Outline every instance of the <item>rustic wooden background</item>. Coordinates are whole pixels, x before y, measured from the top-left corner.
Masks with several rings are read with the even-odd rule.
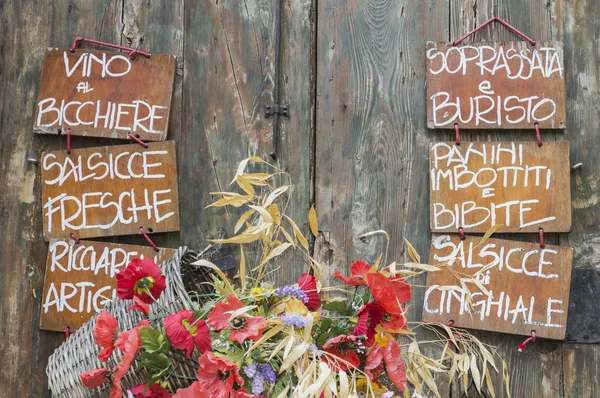
[[[575,246],[574,267],[596,268],[600,255],[599,195],[600,171],[596,135],[600,125],[599,67],[600,3],[589,0],[282,0],[281,76],[279,80],[282,101],[291,103],[291,118],[282,120],[279,163],[298,183],[291,211],[297,222],[304,225],[309,207],[315,201],[322,231],[315,243],[315,251],[330,273],[359,257],[373,262],[385,243],[380,238],[356,239],[361,233],[383,228],[392,235],[390,259],[404,260],[406,237],[426,259],[430,242],[428,205],[427,146],[430,141],[453,139],[449,132],[427,131],[425,112],[425,43],[429,40],[441,41],[455,39],[495,15],[508,21],[535,40],[563,40],[565,47],[567,98],[567,131],[543,134],[545,140],[569,139],[572,163],[583,162],[584,168],[572,174],[573,226],[571,234],[548,236],[548,243]],[[230,227],[228,213],[203,207],[212,200],[208,192],[225,188],[238,161],[252,154],[266,158],[270,152],[272,121],[263,117],[263,104],[274,101],[275,0],[0,0],[0,319],[1,397],[49,397],[44,371],[47,359],[65,335],[38,330],[47,246],[42,237],[39,169],[25,160],[43,151],[65,148],[64,139],[34,135],[32,129],[44,48],[70,46],[76,35],[137,47],[148,52],[177,54],[176,80],[169,139],[177,140],[182,233],[156,235],[158,246],[175,247],[182,243],[195,248],[203,247],[207,238],[216,237],[219,225]],[[495,345],[510,367],[513,397],[595,397],[600,395],[600,346],[539,341],[519,355],[516,349],[522,337],[479,332],[480,339]],[[463,140],[534,140],[533,132],[494,132],[463,136]],[[474,36],[474,40],[514,40],[513,36],[499,26],[491,26]],[[73,147],[119,144],[123,142],[73,137]],[[283,269],[275,278],[291,283],[303,270],[300,264]],[[423,290],[416,288],[412,319],[420,319]],[[457,388],[441,378],[440,388],[446,396],[460,397]],[[140,237],[120,237],[118,242],[144,244]],[[499,374],[495,379],[497,396],[505,396]],[[534,235],[507,235],[511,238],[534,240]]]

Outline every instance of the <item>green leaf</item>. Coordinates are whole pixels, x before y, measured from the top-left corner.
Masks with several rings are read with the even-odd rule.
[[[147,384],[152,384],[158,381],[164,377],[168,374],[172,364],[169,358],[163,353],[150,353],[147,351],[143,351],[140,355],[140,363],[148,370],[150,378]]]
[[[161,331],[154,329],[150,327],[142,326],[139,333],[140,335],[141,346],[144,350],[146,352],[150,354],[157,353],[167,353],[170,349],[170,344],[168,339]]]
[[[350,316],[352,313],[352,309],[348,307],[347,303],[343,301],[334,301],[332,302],[328,302],[323,305],[323,309],[331,311],[334,311],[342,315]]]

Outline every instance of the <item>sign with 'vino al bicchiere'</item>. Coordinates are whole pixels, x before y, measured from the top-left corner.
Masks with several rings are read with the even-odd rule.
[[[476,43],[454,46],[450,43],[429,42],[426,49],[427,67],[427,119],[429,129],[453,128],[455,124],[460,128],[475,129],[499,128],[504,129],[533,129],[536,123],[540,128],[557,129],[565,128],[566,119],[563,47],[561,42],[538,42],[535,47],[526,42]]]
[[[75,149],[69,155],[65,150],[44,152],[41,159],[42,203],[44,235],[46,240],[66,238],[73,234],[80,238],[140,234],[140,227],[149,232],[167,232],[179,230],[179,209],[175,146],[174,141],[148,143],[148,149],[137,144]]]
[[[40,318],[40,328],[45,330],[64,331],[66,326],[72,329],[77,329],[90,319],[93,315],[102,310],[106,302],[116,299],[116,276],[121,269],[125,268],[132,259],[141,258],[152,259],[157,265],[174,255],[175,250],[162,248],[157,252],[150,246],[127,245],[81,240],[77,244],[71,239],[52,239],[49,245]]]
[[[45,134],[61,134],[70,129],[72,135],[128,139],[130,133],[145,141],[161,141],[166,140],[175,72],[175,57],[171,55],[154,54],[149,58],[138,55],[135,59],[131,59],[129,54],[109,51],[95,51],[78,49],[72,53],[70,49],[50,48],[45,52],[34,121],[34,132]]]
[[[568,311],[573,252],[571,248],[546,245],[542,247],[537,243],[490,239],[481,242],[481,237],[468,236],[462,241],[458,234],[448,235],[433,235],[429,263],[440,267],[440,271],[428,272],[424,301],[423,320],[427,322],[441,322],[445,324],[451,320],[460,327],[523,335],[530,335],[534,329],[538,337],[563,340],[565,336]],[[473,278],[477,283],[467,281]]]
[[[502,224],[502,232],[536,233],[541,228],[546,232],[569,232],[571,225],[571,212],[569,146],[568,142],[544,142],[541,147],[534,142],[478,142],[464,143],[459,146],[452,142],[439,142],[430,144],[430,223],[432,231],[441,233],[460,232],[484,233],[496,225]]]

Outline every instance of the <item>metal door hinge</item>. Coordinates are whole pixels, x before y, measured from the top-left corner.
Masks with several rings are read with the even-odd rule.
[[[265,109],[265,117],[270,117],[275,115],[276,114],[284,116],[289,117],[289,105],[287,104],[280,105],[274,104],[266,104],[264,105]]]

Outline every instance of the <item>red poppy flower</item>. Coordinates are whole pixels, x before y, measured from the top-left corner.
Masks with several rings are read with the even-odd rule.
[[[115,341],[114,346],[124,352],[125,350],[125,345],[128,339],[130,334],[134,332],[139,334],[139,329],[143,326],[147,327],[151,327],[151,326],[148,320],[142,320],[132,329],[127,331],[123,331],[119,333]]]
[[[387,313],[397,316],[403,316],[404,310],[401,304],[410,300],[411,296],[411,290],[409,285],[401,276],[388,278],[383,273],[368,273],[368,282],[372,295]]]
[[[120,299],[129,300],[136,296],[141,299],[144,303],[151,304],[160,297],[161,293],[166,287],[166,280],[157,264],[152,259],[133,259],[128,265],[117,274],[117,294]],[[149,290],[151,295],[147,295]]]
[[[393,334],[398,332],[401,330],[405,330],[407,327],[406,317],[404,315],[400,316],[397,316],[389,314],[385,314],[381,320],[381,325],[384,330],[385,331]]]
[[[106,362],[113,352],[115,347],[114,343],[119,330],[118,327],[118,323],[115,317],[111,313],[104,311],[98,314],[95,326],[94,325],[93,333],[96,344],[102,348],[98,355],[102,362]]]
[[[225,330],[230,329],[229,339],[242,344],[246,339],[257,340],[261,337],[266,325],[266,319],[260,316],[254,317],[244,314],[231,319],[232,313],[244,307],[243,302],[238,299],[234,294],[229,294],[225,300],[217,303],[212,311],[208,315],[208,323],[217,330]]]
[[[242,388],[238,390],[233,390],[231,393],[230,398],[261,398],[261,396],[256,395],[248,393],[245,388]]]
[[[325,362],[335,371],[346,371],[358,367],[360,362],[355,349],[356,342],[359,338],[355,336],[340,335],[327,341],[323,346],[324,351],[331,355],[325,355],[324,358]]]
[[[299,288],[303,290],[308,298],[308,302],[304,303],[309,311],[315,311],[319,309],[322,304],[322,300],[317,290],[316,279],[315,277],[309,274],[303,274],[299,277],[298,284]]]
[[[186,350],[186,357],[190,358],[195,345],[201,352],[209,351],[211,347],[210,330],[205,321],[196,321],[194,318],[194,312],[190,310],[182,310],[174,314],[168,315],[163,321],[166,333],[172,346],[177,349]]]
[[[397,388],[398,387],[402,392],[406,387],[407,381],[404,362],[401,356],[401,348],[395,340],[389,340],[386,346],[383,354],[387,375]]]
[[[211,352],[206,352],[200,357],[197,378],[201,386],[210,393],[212,398],[228,398],[233,388],[234,382],[241,386],[245,383],[240,375],[238,366],[234,363],[226,359],[218,357]]]
[[[171,398],[171,394],[168,393],[163,387],[158,384],[152,384],[146,391],[146,384],[140,384],[130,389],[131,394],[136,398]]]
[[[176,393],[172,398],[211,398],[210,393],[199,383],[201,382],[196,381],[187,388],[178,389]]]
[[[366,360],[365,369],[365,373],[371,381],[376,381],[383,369],[383,364],[384,350],[379,344],[375,344],[369,353]]]
[[[343,275],[337,270],[334,272],[334,277],[349,285],[358,286],[367,284],[366,274],[370,271],[372,267],[368,263],[361,261],[355,261],[351,266],[351,277],[347,277]]]
[[[97,369],[81,373],[80,376],[81,381],[84,386],[91,389],[96,388],[103,384],[108,380],[107,376],[111,373],[108,369],[104,368],[99,368],[101,369]]]
[[[137,327],[127,332],[125,340],[122,347],[123,354],[121,357],[121,361],[117,366],[114,375],[110,398],[122,397],[121,379],[127,374],[138,351],[141,343],[139,337],[139,328]]]
[[[365,345],[372,346],[375,341],[374,337],[376,333],[375,329],[383,317],[384,316],[384,312],[381,306],[375,301],[363,306],[358,312],[358,322],[352,333],[355,336],[365,335],[367,338]]]
[[[139,297],[135,296],[134,295],[133,300],[135,304],[128,307],[128,309],[133,310],[138,310],[145,314],[147,316],[148,316],[150,312],[150,308],[148,304],[144,303]]]

